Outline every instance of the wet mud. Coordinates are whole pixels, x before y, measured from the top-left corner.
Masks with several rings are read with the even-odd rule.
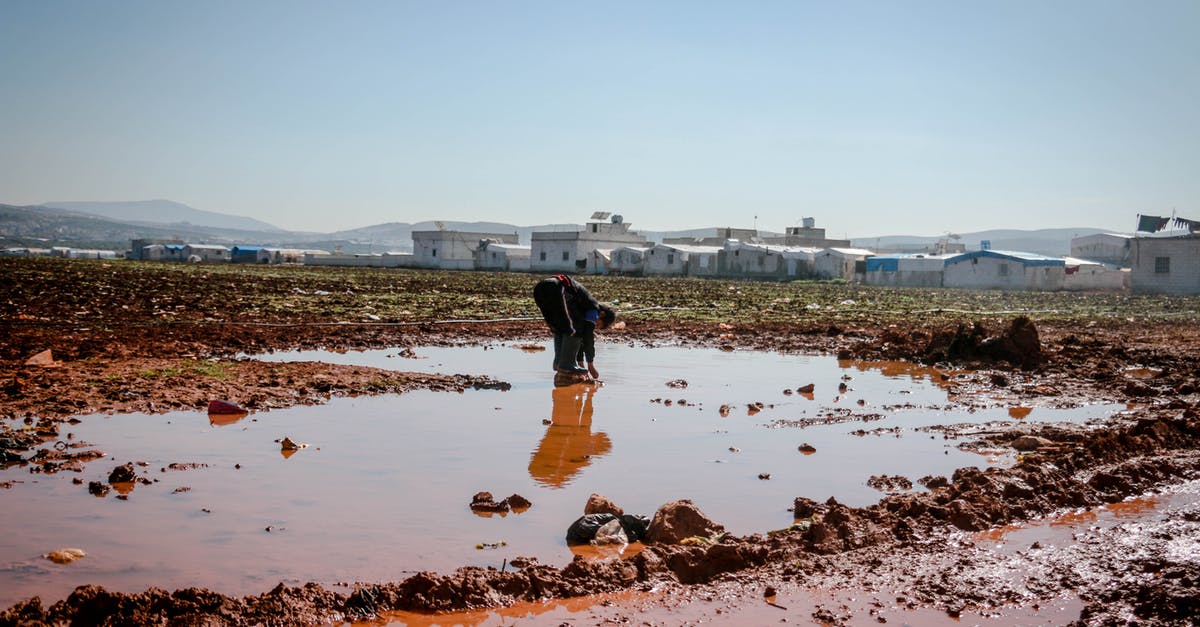
[[[1090,511],[1200,480],[1200,332],[1193,325],[1146,321],[980,317],[947,324],[942,319],[898,324],[886,314],[844,320],[815,311],[808,320],[725,324],[631,318],[603,341],[836,354],[840,359],[897,361],[936,367],[954,402],[969,407],[977,398],[1003,399],[1020,412],[1031,406],[1103,401],[1129,403],[1131,409],[1107,427],[1029,424],[974,436],[977,448],[1013,451],[1017,462],[1009,468],[963,468],[946,477],[877,476],[882,499],[867,507],[849,507],[800,485],[791,504],[794,525],[745,537],[715,532],[684,543],[647,541],[637,554],[603,561],[578,556],[566,565],[539,564],[535,558],[516,560],[502,568],[466,567],[450,573],[422,572],[395,582],[352,584],[341,590],[314,583],[278,586],[263,594],[235,597],[197,588],[121,593],[84,585],[62,600],[29,599],[0,611],[0,625],[77,624],[321,624],[370,619],[393,611],[450,612],[632,590],[667,590],[681,598],[710,599],[734,589],[872,590],[887,608],[932,609],[947,617],[984,616],[1006,605],[1033,605],[1066,595],[1078,599],[1080,624],[1188,624],[1200,611],[1200,561],[1195,558],[1200,526],[1199,500],[1133,523],[1081,529],[1065,547],[1027,546],[1016,556],[988,549],[974,534],[1076,511]],[[260,325],[244,310],[246,324],[119,324],[106,319],[71,324],[75,310],[99,312],[111,306],[111,292],[21,302],[20,318],[6,315],[0,353],[0,463],[55,473],[97,463],[106,453],[69,437],[68,426],[82,414],[202,409],[216,398],[256,411],[323,402],[337,396],[504,387],[507,383],[479,375],[430,375],[356,366],[268,363],[240,359],[239,355],[276,350],[396,347],[541,341],[545,332],[535,320],[451,324],[292,326]],[[884,617],[879,608],[830,604],[794,619],[836,624]],[[870,423],[878,412],[860,407],[831,412],[811,424]],[[112,468],[105,490],[146,476],[135,464]],[[39,366],[24,361],[49,348],[56,361]],[[867,424],[857,435],[888,436]],[[669,387],[682,392],[687,381],[674,379]],[[799,395],[815,393],[798,380]],[[479,503],[503,508],[492,497]]]

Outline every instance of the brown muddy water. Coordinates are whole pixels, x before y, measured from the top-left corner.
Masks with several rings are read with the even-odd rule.
[[[15,482],[0,497],[8,502],[0,512],[0,607],[37,594],[47,601],[63,598],[77,585],[91,583],[122,591],[200,586],[235,595],[264,592],[278,583],[393,581],[423,570],[449,571],[460,565],[500,566],[516,556],[531,556],[550,564],[566,564],[573,556],[564,534],[592,492],[604,494],[628,512],[650,515],[663,503],[689,497],[708,515],[739,535],[787,527],[793,520],[787,509],[797,495],[862,507],[883,496],[866,484],[870,475],[949,475],[957,467],[1013,463],[1009,454],[982,455],[957,449],[958,440],[923,427],[996,421],[1083,421],[1108,417],[1124,406],[1100,405],[1069,409],[1003,406],[964,410],[947,399],[947,388],[959,376],[909,364],[840,362],[832,357],[605,344],[597,348],[602,384],[554,388],[549,353],[521,350],[512,345],[416,349],[416,359],[393,351],[279,353],[257,357],[269,361],[318,361],[375,366],[405,371],[486,374],[513,384],[509,391],[431,392],[335,399],[325,405],[277,410],[214,423],[201,412],[87,417],[66,431],[108,453],[83,472],[41,476],[16,467],[0,472],[0,482]],[[88,481],[105,481],[114,466],[132,461],[152,484],[136,484],[124,499],[89,495]],[[498,500],[516,492],[534,503],[526,512],[476,516],[467,506],[476,492],[489,490]],[[65,547],[82,548],[88,556],[67,566],[52,563],[41,556]],[[286,436],[309,446],[286,456],[277,441]],[[170,470],[171,463],[203,465],[189,470]],[[811,382],[811,396],[794,391]],[[805,443],[816,449],[808,455],[797,450]]]

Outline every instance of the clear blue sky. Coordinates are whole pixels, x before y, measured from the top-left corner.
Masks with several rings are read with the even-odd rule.
[[[0,4],[0,203],[23,204],[71,200],[170,199],[208,210],[255,217],[285,228],[329,231],[390,221],[491,220],[522,224],[581,222],[597,209],[621,213],[637,228],[671,229],[727,225],[780,230],[810,215],[833,236],[924,235],[995,228],[1094,227],[1131,231],[1138,212],[1200,217],[1200,0],[925,2],[690,1],[401,2],[3,0]]]

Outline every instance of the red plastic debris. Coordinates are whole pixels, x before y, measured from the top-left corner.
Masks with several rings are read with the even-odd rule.
[[[235,404],[226,401],[218,400],[211,400],[207,409],[209,414],[243,414],[248,413],[247,410]]]

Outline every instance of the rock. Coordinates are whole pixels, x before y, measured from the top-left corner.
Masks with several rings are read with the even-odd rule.
[[[929,489],[944,488],[949,486],[950,482],[946,477],[942,476],[928,475],[919,479],[918,483]]]
[[[122,483],[135,481],[136,476],[133,464],[130,462],[123,465],[115,467],[110,473],[108,480],[109,483]]]
[[[615,518],[600,527],[591,542],[593,545],[628,544],[628,538],[619,519]]]
[[[45,557],[51,561],[60,564],[68,564],[87,556],[84,550],[76,548],[65,548],[46,554]]]
[[[802,444],[798,448],[799,452],[808,455],[815,453],[817,449],[812,445],[807,442]]]
[[[1024,435],[1013,440],[1010,444],[1011,447],[1019,451],[1035,451],[1043,447],[1052,446],[1056,444],[1052,441],[1038,436]]]
[[[506,512],[510,510],[510,505],[507,499],[500,502],[495,501],[493,495],[489,492],[484,491],[474,494],[470,507],[473,511],[486,512]]]
[[[800,387],[795,391],[802,394],[810,394],[814,392],[815,388],[815,384],[811,383]]]
[[[665,386],[672,388],[680,389],[688,387],[688,382],[683,379],[676,379],[667,382]]]
[[[685,499],[665,504],[660,507],[652,519],[646,540],[653,543],[677,544],[687,538],[698,536],[707,538],[724,532],[724,527],[705,516],[690,500]]]
[[[617,506],[606,497],[599,494],[593,493],[590,496],[584,509],[584,514],[610,514],[616,517],[621,517],[624,513],[623,509]]]
[[[111,488],[105,483],[98,481],[91,481],[88,485],[88,490],[90,494],[101,497],[107,495]]]
[[[532,506],[532,502],[520,495],[515,493],[503,500],[514,510],[525,510]]]

